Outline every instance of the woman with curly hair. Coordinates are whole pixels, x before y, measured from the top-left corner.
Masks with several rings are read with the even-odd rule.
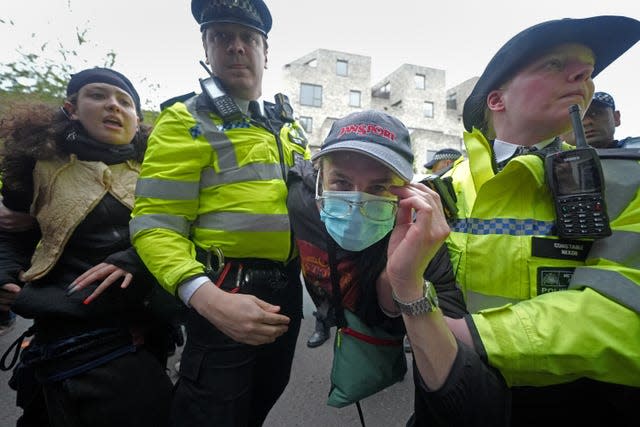
[[[18,405],[26,409],[37,394],[32,390],[42,390],[49,424],[53,426],[161,426],[167,423],[172,384],[164,370],[166,342],[159,342],[161,325],[148,308],[155,282],[130,244],[128,226],[140,164],[144,154],[149,129],[141,125],[140,100],[135,88],[125,76],[111,69],[93,68],[74,74],[67,87],[67,98],[60,109],[38,104],[14,109],[0,125],[0,139],[5,142],[1,165],[3,203],[11,210],[31,213],[36,218],[38,228],[22,232],[0,232],[0,287],[4,299],[14,299],[10,309],[21,316],[34,319],[34,339],[22,355],[11,384],[18,390]],[[28,424],[33,411],[26,410],[21,423]]]

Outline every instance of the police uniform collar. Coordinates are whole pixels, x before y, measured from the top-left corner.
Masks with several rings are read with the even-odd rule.
[[[497,139],[495,139],[493,143],[493,149],[497,164],[498,163],[504,162],[513,157],[516,151],[520,145],[513,144],[508,142]],[[532,146],[537,150],[541,150],[545,148],[549,145],[554,142],[555,138],[550,138],[550,139],[543,141]]]

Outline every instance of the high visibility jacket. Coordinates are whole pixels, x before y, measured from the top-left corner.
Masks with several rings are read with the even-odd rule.
[[[499,369],[509,385],[545,385],[568,382],[581,377],[587,377],[604,382],[640,386],[640,198],[638,191],[640,180],[640,163],[636,160],[601,159],[606,185],[606,200],[613,236],[598,240],[560,240],[554,233],[555,216],[552,196],[546,184],[542,159],[532,154],[513,158],[498,175],[493,172],[491,147],[482,134],[475,130],[464,135],[469,160],[457,163],[451,172],[457,199],[459,221],[453,226],[448,243],[457,279],[463,290],[470,312],[476,312],[472,317],[490,364]]]
[[[186,280],[204,273],[204,266],[195,258],[195,248],[209,249],[214,246],[222,250],[226,258],[256,258],[286,262],[295,255],[286,203],[287,192],[286,175],[297,156],[306,159],[310,157],[303,131],[297,123],[282,123],[274,119],[258,122],[246,116],[231,122],[224,122],[210,110],[206,97],[199,95],[182,102],[178,102],[161,113],[151,135],[136,190],[136,200],[130,227],[133,244],[146,265],[164,288],[175,294],[177,286]],[[265,107],[266,114],[271,115],[272,110]]]

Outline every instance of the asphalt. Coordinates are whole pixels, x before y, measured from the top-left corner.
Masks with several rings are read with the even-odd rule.
[[[330,375],[333,349],[332,345],[335,329],[332,329],[332,338],[321,346],[313,349],[306,347],[306,340],[314,330],[314,319],[311,313],[313,308],[309,298],[305,293],[305,318],[302,323],[300,335],[298,341],[289,385],[270,413],[263,427],[283,427],[310,426],[345,427],[361,425],[355,405],[339,409],[327,406],[326,401],[330,385]],[[387,427],[404,426],[411,413],[413,404],[413,382],[410,368],[404,380],[366,399],[361,402],[366,427]],[[15,392],[9,388],[7,383],[10,377],[10,372],[0,372],[0,426],[5,427],[14,426],[21,410],[15,406]],[[0,353],[4,351],[15,339],[18,335],[28,328],[30,322],[19,318],[14,329],[0,338]],[[175,365],[180,352],[169,361],[170,376],[176,378]],[[407,355],[407,363],[411,365],[411,356]]]

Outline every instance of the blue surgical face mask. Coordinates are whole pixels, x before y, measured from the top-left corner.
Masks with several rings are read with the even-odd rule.
[[[354,191],[324,191],[322,195],[316,197],[320,207],[320,217],[330,235],[341,248],[351,251],[361,251],[379,241],[391,231],[394,225],[397,202],[395,198],[377,196],[362,192]]]

